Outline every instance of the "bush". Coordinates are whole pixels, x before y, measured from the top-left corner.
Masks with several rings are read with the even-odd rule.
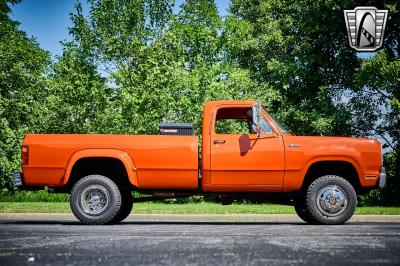
[[[4,190],[0,192],[0,202],[68,202],[69,200],[69,195],[67,194],[53,194],[48,192],[48,188],[44,190],[36,191],[31,191],[9,190]]]

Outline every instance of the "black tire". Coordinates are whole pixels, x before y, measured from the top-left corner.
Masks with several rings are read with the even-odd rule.
[[[122,221],[128,217],[131,212],[133,205],[133,198],[130,190],[123,190],[121,191],[122,199],[122,205],[121,210],[118,215],[114,218],[113,222],[118,223]]]
[[[306,192],[305,205],[307,212],[311,219],[311,223],[336,225],[345,223],[353,216],[357,203],[357,198],[356,193],[352,185],[348,181],[341,177],[334,175],[326,175],[321,177],[320,177],[310,184]]]
[[[294,208],[298,216],[304,221],[311,224],[315,224],[316,222],[311,216],[307,208],[306,207],[305,200],[303,199],[297,199],[294,204]]]
[[[87,224],[100,225],[113,223],[114,219],[118,216],[121,211],[122,201],[122,197],[118,186],[110,179],[104,176],[98,175],[89,175],[79,180],[72,189],[70,203],[71,209],[77,219],[79,219],[82,223]]]

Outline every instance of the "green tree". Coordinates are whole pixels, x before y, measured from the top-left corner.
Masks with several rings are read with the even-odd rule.
[[[222,22],[214,2],[209,0],[199,1],[190,0],[182,4],[178,14],[171,14],[172,3],[168,1],[157,2],[159,6],[153,6],[151,1],[129,1],[121,2],[107,0],[103,1],[89,1],[90,14],[86,18],[82,14],[81,5],[77,3],[77,12],[71,16],[74,24],[71,31],[74,37],[72,44],[85,61],[93,63],[107,80],[106,84],[112,90],[113,100],[106,111],[114,116],[114,125],[109,123],[107,129],[114,133],[156,133],[160,121],[183,121],[195,123],[197,132],[200,132],[202,106],[205,101],[213,99],[232,99],[255,98],[251,88],[257,87],[257,82],[252,79],[249,71],[224,62],[224,43],[221,38]],[[104,120],[102,114],[98,114],[100,120]],[[65,75],[58,82],[65,80]],[[72,48],[66,47],[66,51]]]
[[[58,61],[52,64],[51,70],[48,75],[48,92],[45,99],[45,105],[48,113],[41,126],[42,132],[51,133],[104,133],[113,132],[118,124],[115,118],[115,126],[111,126],[107,121],[110,117],[108,112],[112,101],[112,90],[106,87],[106,80],[100,76],[95,65],[81,54],[81,50],[70,43],[64,43],[64,50],[63,55],[58,57]]]
[[[249,70],[255,79],[278,92],[281,97],[272,104],[272,110],[295,132],[302,134],[347,135],[351,134],[349,121],[350,115],[343,106],[335,104],[333,100],[338,88],[348,88],[351,84],[355,70],[359,63],[356,53],[348,48],[346,31],[344,26],[342,10],[349,5],[351,1],[294,1],[283,0],[273,1],[233,0],[230,10],[230,14],[227,18],[225,32],[228,48],[227,52],[230,62],[238,62],[241,67]]]
[[[46,93],[45,79],[43,75],[50,61],[49,54],[40,48],[35,40],[27,37],[26,34],[18,29],[18,22],[11,20],[9,16],[10,10],[10,5],[18,3],[20,1],[1,1],[0,4],[0,187],[6,186],[10,186],[10,173],[20,171],[20,144],[23,137],[26,132],[36,132],[40,130],[38,125],[46,110],[41,103]]]
[[[77,12],[71,15],[73,23],[71,33],[74,38],[72,45],[77,51],[82,60],[96,66],[97,70],[92,68],[106,78],[106,90],[110,91],[108,107],[101,113],[97,113],[96,120],[102,121],[105,131],[112,133],[144,133],[155,132],[157,116],[166,112],[164,108],[168,108],[171,96],[166,92],[173,84],[168,74],[175,75],[170,69],[175,69],[175,61],[170,59],[168,54],[161,54],[157,43],[171,15],[172,1],[125,1],[106,0],[102,1],[88,1],[90,11],[88,16],[82,16],[82,5],[77,3]],[[66,46],[66,51],[72,48]]]

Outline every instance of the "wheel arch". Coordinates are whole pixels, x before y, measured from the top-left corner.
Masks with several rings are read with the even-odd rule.
[[[126,172],[127,177],[130,184],[134,186],[139,187],[138,179],[136,169],[134,162],[128,153],[122,150],[114,149],[84,149],[76,152],[71,156],[67,164],[66,171],[63,180],[63,184],[65,185],[71,182],[71,174],[73,173],[74,167],[76,167],[79,162],[86,159],[103,159],[107,162],[107,159],[114,160],[119,162]]]
[[[301,189],[305,189],[317,178],[324,175],[337,175],[349,181],[356,191],[362,188],[360,178],[362,174],[361,168],[357,162],[357,161],[349,157],[341,157],[339,158],[321,158],[310,161],[305,169],[306,169],[301,187]]]

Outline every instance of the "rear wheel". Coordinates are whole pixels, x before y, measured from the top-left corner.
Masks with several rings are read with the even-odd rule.
[[[98,175],[89,175],[79,180],[72,189],[70,203],[72,211],[76,217],[83,223],[88,224],[104,224],[113,223],[115,219],[121,211],[122,201],[122,197],[118,186],[110,179],[104,176]]]
[[[357,198],[355,190],[349,182],[343,178],[335,175],[327,175],[318,178],[308,187],[305,200],[305,214],[311,218],[311,223],[324,224],[343,224],[351,218],[356,208],[357,202]]]

